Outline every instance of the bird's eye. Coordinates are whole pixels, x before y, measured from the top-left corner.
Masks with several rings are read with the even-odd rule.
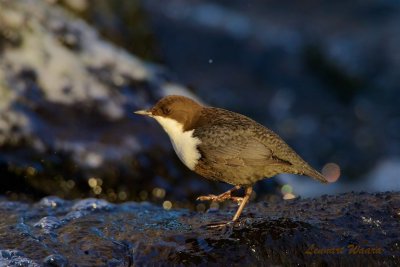
[[[162,110],[165,115],[167,115],[171,113],[171,109],[169,108],[163,108]]]

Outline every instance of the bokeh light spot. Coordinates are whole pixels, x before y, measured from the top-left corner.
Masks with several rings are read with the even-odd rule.
[[[163,204],[163,208],[167,210],[170,210],[172,207],[172,202],[167,200],[168,201],[164,201]]]
[[[338,164],[334,163],[327,163],[322,169],[322,173],[324,177],[328,180],[328,182],[332,183],[338,180],[341,174],[340,166]]]
[[[97,179],[92,177],[93,178],[89,178],[88,183],[88,185],[92,188],[96,187],[97,185]]]
[[[153,189],[152,192],[153,196],[157,198],[164,198],[166,193],[164,189],[162,188],[157,188],[157,187]]]
[[[36,169],[34,167],[30,166],[31,167],[28,167],[26,171],[29,176],[34,176],[36,173]]]
[[[126,200],[127,198],[127,193],[124,191],[120,191],[118,194],[118,198],[121,200]]]
[[[99,186],[97,186],[93,188],[93,192],[98,195],[99,194],[101,194],[102,190],[103,189]]]
[[[66,185],[68,189],[73,189],[75,186],[75,182],[72,180],[67,180],[67,184]]]
[[[284,185],[283,185],[281,189],[281,193],[284,195],[290,193],[294,192],[293,191],[293,189],[291,185],[287,184],[286,184]]]

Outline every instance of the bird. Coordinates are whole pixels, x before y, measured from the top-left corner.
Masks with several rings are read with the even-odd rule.
[[[238,113],[220,108],[205,106],[188,97],[176,95],[169,95],[162,98],[151,109],[135,111],[134,113],[147,116],[156,120],[168,135],[175,151],[180,160],[191,170],[205,178],[230,184],[235,186],[224,193],[217,195],[198,196],[197,201],[214,201],[221,202],[227,200],[231,200],[237,203],[239,207],[230,222],[236,222],[250,198],[253,191],[253,186],[257,181],[283,173],[309,176],[323,183],[328,183],[327,179],[319,172],[313,168],[304,160],[284,141],[274,132],[248,117]],[[234,197],[231,193],[242,188],[244,189],[244,197]]]

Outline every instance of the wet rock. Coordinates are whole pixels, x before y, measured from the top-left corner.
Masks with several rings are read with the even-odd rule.
[[[0,201],[0,212],[3,218],[0,222],[0,263],[22,266],[33,266],[43,264],[62,266],[73,265],[86,266],[171,265],[211,265],[222,266],[241,265],[245,266],[276,265],[331,265],[335,266],[364,265],[394,266],[400,264],[400,236],[398,230],[400,226],[400,195],[397,191],[373,194],[365,193],[352,193],[308,199],[280,200],[255,203],[248,206],[238,223],[222,228],[207,228],[209,223],[222,221],[232,217],[235,207],[204,213],[191,212],[187,210],[166,210],[148,203],[129,202],[116,205],[99,200],[59,201],[57,205],[45,206],[41,203],[52,202],[46,198],[35,204],[28,205],[15,202]],[[79,211],[85,212],[79,217],[70,218],[68,214]],[[10,208],[19,204],[19,209]],[[56,220],[58,227],[53,227]],[[36,227],[39,221],[41,227]]]
[[[29,259],[24,257],[25,255],[21,252],[17,250],[0,250],[0,262],[1,266],[11,266],[32,267],[39,267],[40,265],[33,261]]]

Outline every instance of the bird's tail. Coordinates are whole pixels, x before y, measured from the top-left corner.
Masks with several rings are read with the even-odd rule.
[[[304,171],[303,175],[305,175],[315,179],[323,183],[328,183],[328,181],[322,174],[311,167],[310,167],[305,170],[307,171]]]

